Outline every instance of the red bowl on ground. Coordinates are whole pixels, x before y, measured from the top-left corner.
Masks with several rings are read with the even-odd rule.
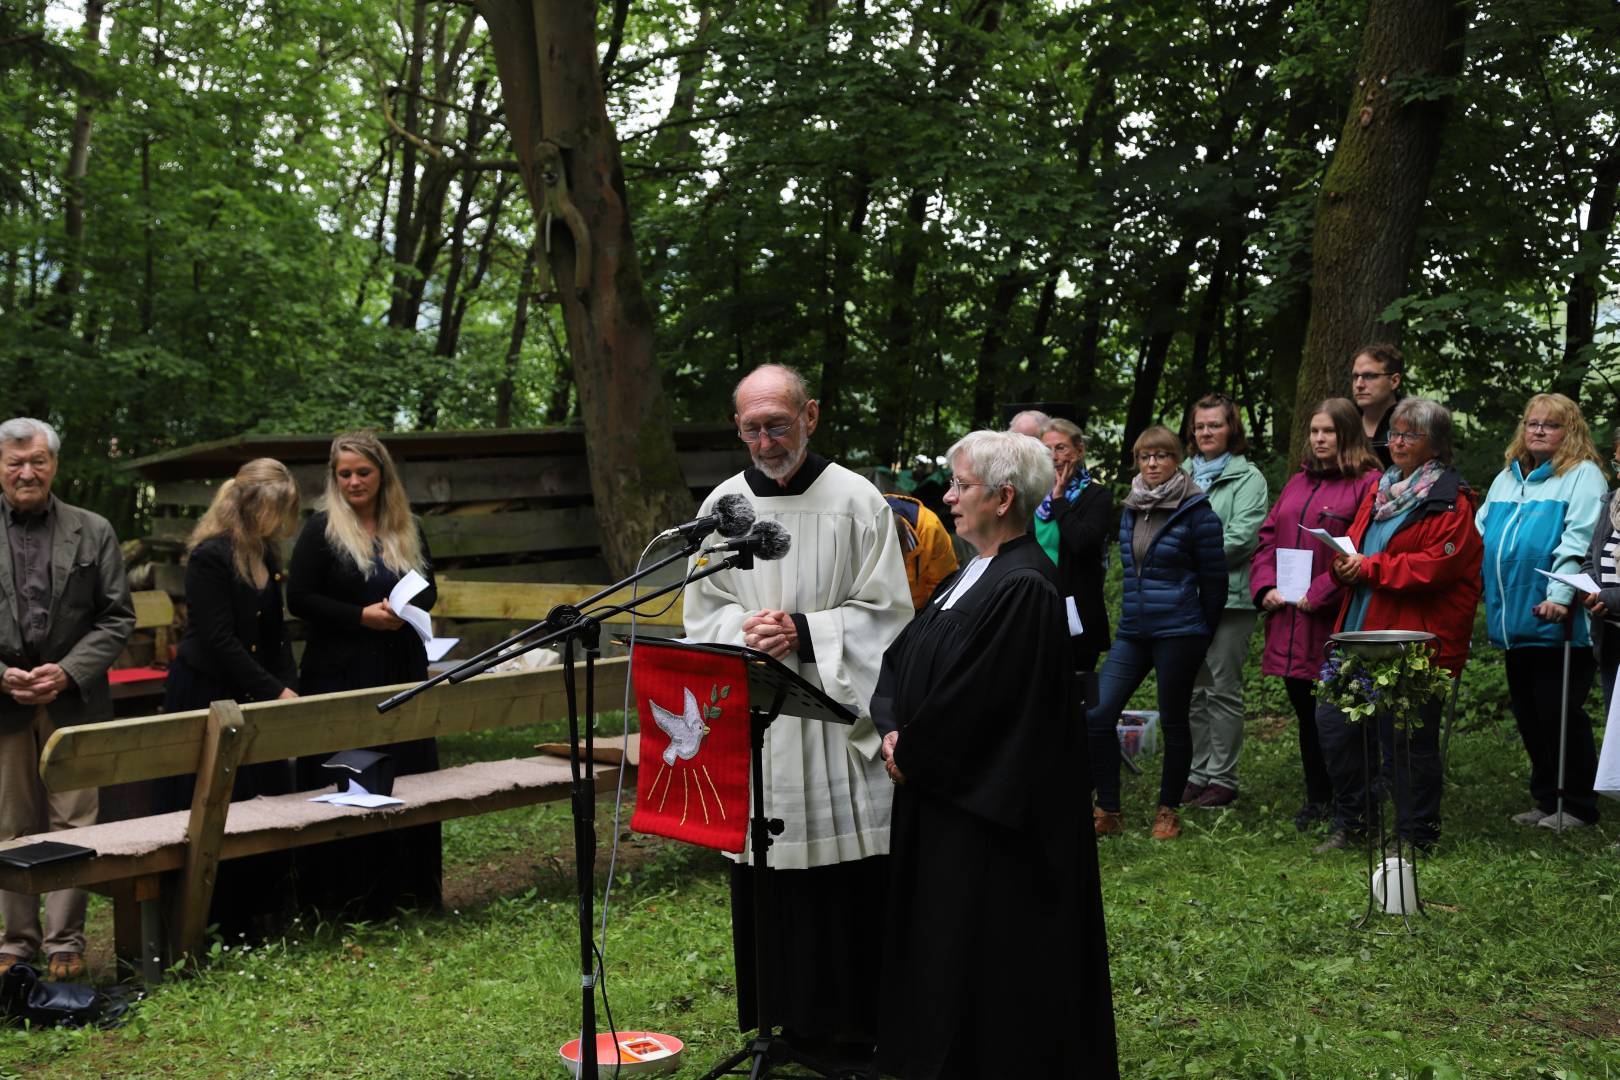
[[[640,1031],[619,1031],[616,1038],[611,1032],[596,1035],[598,1080],[613,1080],[616,1065],[618,1077],[649,1076],[673,1071],[678,1067],[684,1044],[680,1039],[668,1034]],[[571,1076],[579,1077],[581,1073],[580,1040],[576,1038],[564,1044],[558,1052]]]

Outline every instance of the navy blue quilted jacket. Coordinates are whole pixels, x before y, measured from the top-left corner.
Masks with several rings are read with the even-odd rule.
[[[1202,492],[1192,495],[1177,508],[1149,545],[1142,567],[1136,567],[1131,542],[1137,512],[1127,505],[1120,520],[1119,547],[1124,572],[1122,610],[1116,636],[1142,638],[1213,634],[1225,603],[1228,583],[1223,541],[1223,526]]]

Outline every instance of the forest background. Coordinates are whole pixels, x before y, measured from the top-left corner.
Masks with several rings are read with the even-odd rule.
[[[1620,366],[1613,294],[1620,153],[1620,5],[1610,0],[1134,0],[1128,3],[1043,1],[613,0],[598,7],[555,0],[276,0],[5,0],[0,5],[0,369],[12,412],[49,417],[65,436],[60,492],[140,536],[146,497],[120,462],[231,433],[586,424],[599,511],[640,537],[635,501],[668,521],[687,495],[672,465],[671,423],[725,420],[735,377],[766,360],[798,364],[818,388],[825,418],[817,445],[856,464],[911,463],[1018,400],[1074,401],[1091,438],[1091,462],[1118,469],[1122,447],[1148,422],[1179,424],[1188,401],[1213,388],[1240,401],[1256,453],[1279,478],[1294,459],[1301,406],[1347,388],[1351,349],[1370,339],[1399,341],[1410,356],[1408,386],[1457,410],[1464,475],[1487,484],[1527,395],[1553,387],[1578,397],[1605,434]]]

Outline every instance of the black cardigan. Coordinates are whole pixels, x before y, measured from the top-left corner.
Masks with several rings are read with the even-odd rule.
[[[189,621],[176,653],[188,666],[232,686],[237,701],[272,701],[295,683],[295,669],[282,608],[282,575],[273,545],[265,554],[270,577],[262,590],[236,574],[229,537],[217,536],[201,542],[190,554],[184,577]]]
[[[1115,519],[1110,495],[1101,483],[1087,483],[1072,504],[1060,497],[1053,498],[1053,512],[1059,526],[1060,556],[1058,567],[1058,587],[1063,596],[1073,596],[1084,632],[1076,641],[1078,648],[1100,652],[1109,649],[1111,639],[1104,594],[1104,581],[1106,574],[1106,544],[1113,531]]]
[[[391,631],[372,630],[361,625],[362,609],[385,598],[397,579],[393,574],[364,576],[349,557],[334,550],[325,536],[327,515],[324,511],[313,514],[301,529],[289,564],[288,609],[307,623],[307,642],[301,670],[309,693],[334,688],[335,683],[351,688],[424,678],[427,670],[426,649],[414,630],[407,625]],[[431,552],[418,523],[428,585],[412,602],[413,606],[429,611],[436,602],[436,582],[431,565]]]

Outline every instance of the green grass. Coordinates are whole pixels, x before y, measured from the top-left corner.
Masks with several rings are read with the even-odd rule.
[[[1100,845],[1123,1073],[1130,1078],[1620,1078],[1620,824],[1564,836],[1512,826],[1506,817],[1525,806],[1527,765],[1493,684],[1501,668],[1487,653],[1471,668],[1464,698],[1465,730],[1452,740],[1442,851],[1423,867],[1422,889],[1435,905],[1416,936],[1381,936],[1349,928],[1366,903],[1362,854],[1315,856],[1289,820],[1300,799],[1294,735],[1273,680],[1254,679],[1241,801],[1224,811],[1186,813],[1186,836],[1173,844],[1147,840],[1158,759],[1125,786],[1128,833]],[[384,924],[302,927],[281,942],[247,951],[220,947],[201,973],[164,984],[122,1029],[106,1032],[0,1031],[0,1077],[465,1077],[562,1076],[555,1049],[570,1036],[577,1012],[578,956],[566,806],[552,805],[451,823],[445,831],[447,873],[472,900],[437,917],[404,916]],[[626,845],[609,928],[608,991],[619,1026],[670,1031],[687,1040],[690,1078],[737,1044],[723,862],[713,853],[637,838]],[[524,752],[539,734],[519,731],[446,741],[446,760]],[[1028,995],[1031,1025],[1063,1023],[1041,1011],[1040,987],[1066,974],[1042,968],[1040,943],[1032,942],[1012,990]],[[603,802],[598,835],[611,838],[610,807]],[[1077,785],[1076,818],[1088,813]]]

